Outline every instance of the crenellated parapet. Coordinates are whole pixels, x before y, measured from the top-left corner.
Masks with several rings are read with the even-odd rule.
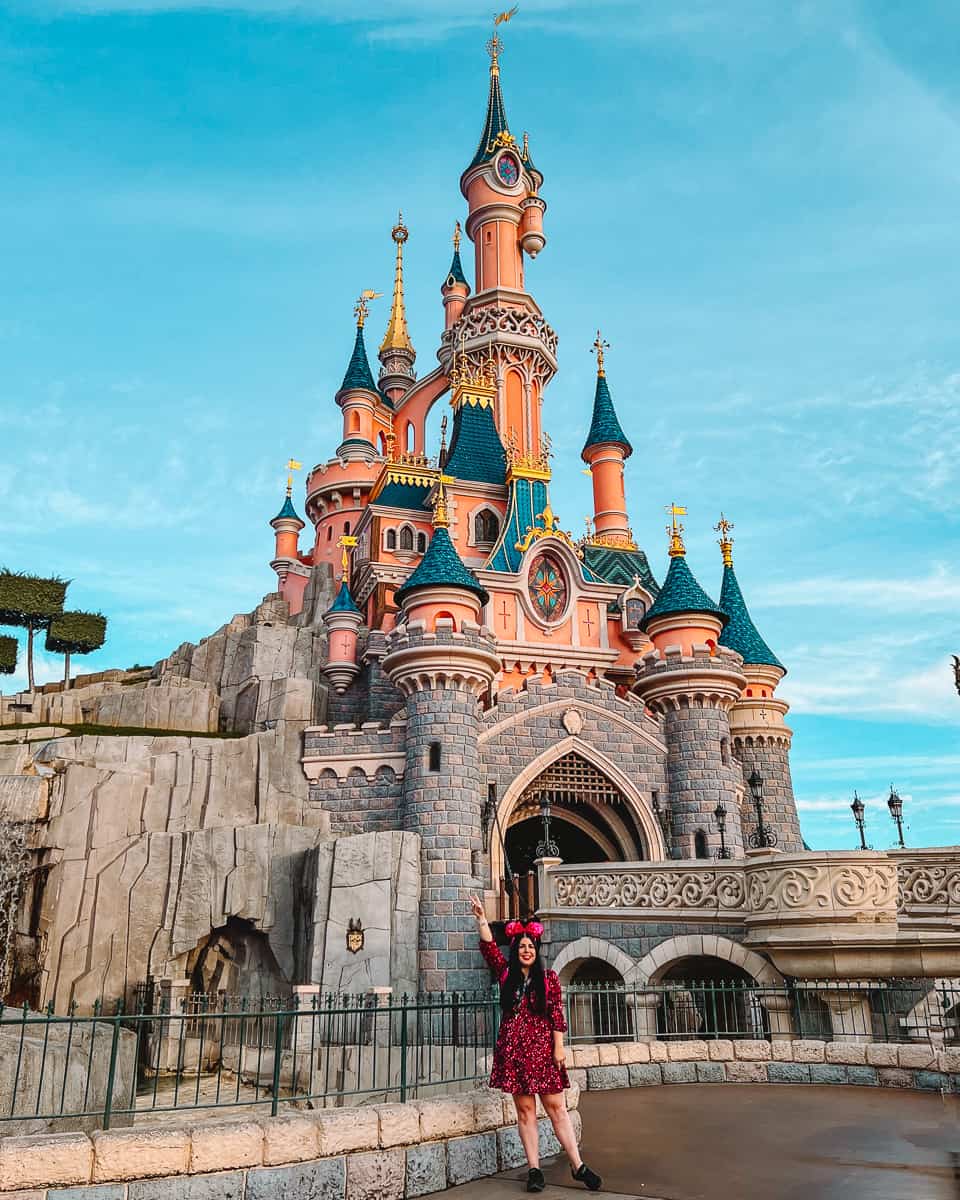
[[[420,691],[431,691],[442,688],[466,691],[479,699],[490,687],[500,665],[492,635],[486,627],[464,620],[459,630],[455,629],[453,620],[441,616],[435,620],[435,629],[429,631],[425,621],[411,621],[394,629],[387,637],[387,653],[383,660],[383,668],[394,684],[407,696]]]
[[[739,701],[746,682],[739,654],[720,647],[712,648],[706,644],[693,644],[692,654],[685,654],[680,646],[666,646],[662,655],[652,650],[637,665],[637,679],[633,689],[651,711],[664,713],[691,706],[723,710],[726,714]]]

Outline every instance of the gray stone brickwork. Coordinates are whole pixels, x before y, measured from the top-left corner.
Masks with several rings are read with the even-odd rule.
[[[743,924],[718,925],[705,923],[701,925],[689,921],[644,923],[635,921],[599,920],[594,921],[553,919],[548,922],[545,937],[545,955],[549,964],[555,961],[564,947],[582,938],[594,938],[615,946],[635,962],[639,962],[658,945],[674,937],[701,934],[707,937],[722,937],[741,944],[745,942],[746,930]]]
[[[685,859],[697,857],[696,836],[699,831],[704,834],[709,852],[713,853],[721,845],[713,812],[721,799],[727,811],[725,841],[735,856],[743,850],[743,836],[739,817],[738,786],[741,782],[740,771],[732,757],[728,716],[722,709],[696,703],[696,697],[684,697],[675,708],[669,709],[665,716],[665,733],[668,747],[667,762],[668,793],[673,815],[673,850],[675,857]]]
[[[746,836],[756,826],[756,819],[749,786],[746,782],[756,768],[764,780],[763,803],[765,823],[774,829],[778,837],[777,847],[785,853],[801,852],[804,848],[793,790],[789,758],[790,736],[780,735],[767,738],[757,737],[735,738],[734,752],[742,767],[744,786],[742,820]]]
[[[426,632],[419,622],[392,631],[383,668],[407,695],[403,828],[421,834],[422,876],[419,949],[421,985],[425,990],[473,990],[487,985],[489,975],[475,951],[476,933],[467,898],[480,887],[481,809],[480,756],[478,738],[480,718],[479,699],[491,683],[498,664],[488,632],[465,622],[461,632],[438,620],[436,632]]]
[[[735,856],[743,851],[743,836],[739,816],[738,793],[743,789],[739,766],[733,756],[728,711],[739,697],[745,684],[740,656],[728,650],[697,645],[691,655],[684,655],[679,647],[667,647],[663,657],[649,653],[639,665],[635,690],[653,711],[663,715],[667,754],[667,772],[669,800],[673,821],[672,851],[676,858],[697,858],[697,833],[703,833],[709,856],[721,845],[713,812],[720,800],[726,808],[726,844]]]

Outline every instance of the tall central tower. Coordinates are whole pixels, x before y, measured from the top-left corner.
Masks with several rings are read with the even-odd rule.
[[[533,163],[526,133],[519,141],[509,129],[500,83],[501,39],[495,34],[487,46],[491,59],[487,108],[478,148],[461,178],[461,190],[469,205],[465,231],[475,247],[475,288],[458,319],[444,334],[439,357],[448,375],[452,373],[454,356],[464,356],[474,370],[494,368],[497,386],[495,422],[503,444],[526,456],[540,455],[542,438],[541,409],[543,390],[556,371],[556,336],[525,286],[525,257],[534,257],[544,248],[543,215],[547,206],[538,194],[544,178]]]

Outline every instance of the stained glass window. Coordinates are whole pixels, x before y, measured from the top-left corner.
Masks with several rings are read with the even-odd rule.
[[[528,580],[528,590],[530,598],[538,614],[548,621],[554,621],[562,616],[567,606],[568,590],[564,575],[557,561],[545,553],[536,557],[531,565]]]
[[[519,166],[516,159],[511,154],[503,154],[500,158],[497,164],[497,172],[502,182],[509,186],[513,186],[519,180]]]

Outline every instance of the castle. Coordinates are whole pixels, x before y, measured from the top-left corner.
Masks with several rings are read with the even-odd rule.
[[[198,991],[445,990],[487,986],[466,897],[481,892],[491,918],[537,909],[560,977],[629,983],[637,996],[636,1029],[645,1028],[643,985],[673,978],[753,979],[775,987],[765,1000],[770,1024],[790,1022],[774,991],[785,978],[850,979],[954,974],[960,913],[960,857],[955,850],[811,853],[802,841],[790,776],[788,706],[776,693],[786,671],[753,623],[735,574],[730,523],[720,517],[719,591],[698,582],[686,560],[680,506],[669,505],[669,566],[659,584],[631,532],[623,474],[632,446],[617,414],[599,332],[593,413],[581,456],[592,479],[594,516],[579,540],[563,529],[550,503],[551,449],[544,422],[546,389],[557,370],[557,338],[526,286],[525,263],[545,249],[543,180],[527,139],[510,131],[501,90],[499,37],[494,36],[482,136],[459,181],[468,208],[463,231],[474,249],[472,288],[461,258],[460,224],[441,291],[444,319],[436,367],[418,380],[404,306],[404,223],[396,222],[393,296],[375,380],[365,340],[370,292],[358,299],[354,345],[337,395],[344,433],[333,454],[306,474],[305,522],[288,492],[272,524],[277,593],[196,646],[182,646],[144,678],[110,678],[0,706],[0,725],[24,720],[143,727],[142,736],[76,735],[57,728],[0,749],[0,816],[27,830],[33,868],[15,896],[13,995],[57,1007],[122,996],[147,978]],[[448,398],[452,413],[435,457],[425,442],[428,413]],[[153,737],[159,727],[237,738]],[[826,1005],[852,1003],[850,990]]]

